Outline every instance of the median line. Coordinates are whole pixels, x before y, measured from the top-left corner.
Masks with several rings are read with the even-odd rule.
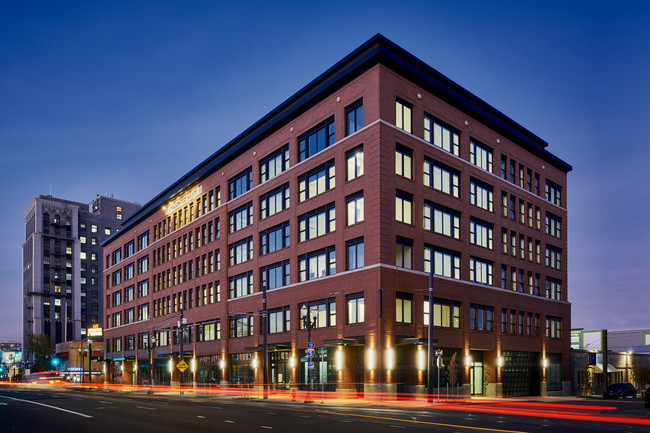
[[[92,416],[85,414],[54,406],[38,402],[22,399],[15,398],[6,396],[0,395],[0,398],[4,398],[12,400],[19,401],[23,402],[37,405],[53,409],[68,413],[87,418],[92,418]]]

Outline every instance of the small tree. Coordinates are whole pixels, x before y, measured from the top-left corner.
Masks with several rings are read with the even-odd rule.
[[[642,366],[632,368],[632,379],[640,388],[642,390],[644,389],[646,384],[650,383],[650,368]]]
[[[592,384],[591,375],[589,368],[589,364],[588,359],[585,363],[582,373],[582,391],[583,397],[588,397],[591,393]]]
[[[36,335],[30,335],[27,340],[27,349],[32,355],[32,359],[34,360],[33,371],[45,371],[51,369],[47,359],[47,358],[52,352],[52,345],[50,339],[44,334],[38,334]]]
[[[457,353],[454,353],[451,358],[447,367],[447,374],[448,380],[452,387],[452,391],[453,391],[453,387],[456,386],[458,379],[458,375],[456,357]]]
[[[489,372],[485,368],[484,366],[483,373],[483,395],[487,395],[489,393],[487,393],[489,382]]]

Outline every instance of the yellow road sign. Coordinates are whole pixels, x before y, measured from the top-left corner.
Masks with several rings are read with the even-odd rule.
[[[177,364],[177,368],[182,372],[183,372],[189,367],[187,363],[183,360]]]

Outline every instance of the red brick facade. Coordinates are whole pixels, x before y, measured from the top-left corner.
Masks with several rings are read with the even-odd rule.
[[[299,312],[302,304],[329,299],[336,301],[332,322],[323,327],[324,314],[311,337],[317,347],[328,346],[327,358],[311,371],[316,381],[326,381],[335,389],[422,391],[426,376],[418,350],[426,351],[428,326],[424,321],[428,282],[423,251],[430,246],[460,254],[460,279],[435,276],[434,298],[456,302],[460,311],[457,327],[435,326],[434,335],[446,366],[456,352],[463,393],[517,395],[568,392],[570,308],[567,298],[567,248],[566,173],[572,168],[544,150],[545,143],[472,95],[468,105],[458,102],[464,95],[439,89],[452,85],[442,79],[435,85],[414,77],[376,53],[385,51],[401,57],[410,69],[426,68],[383,37],[375,37],[311,84],[273,112],[144,206],[105,246],[106,316],[105,343],[111,381],[141,382],[150,376],[150,355],[155,361],[155,381],[178,381],[178,369],[169,376],[168,358],[177,363],[178,343],[159,345],[149,352],[143,336],[174,328],[181,308],[192,331],[184,345],[185,359],[196,358],[182,380],[200,384],[247,381],[262,382],[261,288],[260,268],[288,259],[291,279],[288,285],[267,291],[268,310],[288,306],[290,330],[267,334],[270,351],[270,381],[281,386],[297,386],[306,381],[303,361],[308,332],[300,328]],[[434,203],[459,214],[460,227],[458,239],[424,229],[424,203]],[[299,217],[331,203],[335,206],[335,230],[300,242]],[[327,247],[335,247],[335,274],[300,282],[300,257]],[[335,161],[334,187],[300,202],[299,177],[331,160]],[[334,143],[303,161],[299,161],[298,139],[317,125],[334,117]],[[459,157],[424,140],[424,114],[432,116],[460,133]],[[459,191],[458,198],[423,184],[425,157],[457,172]],[[289,246],[261,256],[260,233],[287,221],[290,225]],[[288,169],[260,184],[260,161],[287,143],[289,147]],[[260,196],[289,183],[289,207],[261,220]],[[492,149],[491,174],[470,162],[470,138]],[[253,241],[253,259],[229,266],[229,246],[250,236]],[[362,99],[364,128],[346,137],[346,107]],[[253,293],[229,299],[229,278],[252,271]],[[248,168],[252,168],[252,189],[229,201],[229,180]],[[229,233],[229,213],[252,201],[252,225]],[[229,317],[252,312],[252,336],[229,337]],[[492,227],[492,249],[470,243],[470,220]],[[492,265],[492,285],[471,282],[470,258],[477,258]],[[471,182],[492,187],[492,212],[471,204]],[[363,175],[347,181],[346,152],[363,145]],[[475,305],[492,308],[492,330],[473,330],[470,308]],[[363,238],[363,268],[347,270],[346,242]],[[363,221],[347,225],[346,197],[363,192]],[[412,105],[412,134],[396,127],[396,98]],[[412,222],[396,221],[396,195],[400,191],[412,197]],[[396,266],[396,241],[399,237],[412,243],[410,269]],[[396,173],[396,148],[399,144],[411,152],[411,178]],[[349,324],[348,299],[361,294],[364,314],[361,323]],[[199,324],[219,319],[220,338],[199,342]],[[201,186],[201,192],[173,211],[188,221],[175,224],[167,206]],[[544,198],[547,179],[560,188],[561,205],[554,205]],[[559,237],[547,233],[545,219],[547,210],[560,219]],[[546,277],[560,283],[559,300],[546,298]],[[203,257],[220,253],[220,263],[203,273]],[[219,237],[203,243],[204,231],[219,220]],[[558,336],[547,337],[546,316],[560,323]],[[546,244],[558,251],[555,269],[546,265]],[[133,301],[125,294],[116,306],[113,293],[135,285]],[[210,302],[209,285],[220,284],[220,298]],[[149,245],[138,251],[138,236],[149,231]],[[124,282],[125,267],[135,262],[135,277]],[[149,319],[138,320],[138,307],[148,303]],[[406,301],[398,322],[396,303],[399,293]],[[134,240],[135,254],[125,259],[124,246]],[[138,274],[138,261],[148,255],[148,270]],[[148,280],[148,294],[139,297],[139,282]],[[514,377],[514,371],[523,365],[527,373],[524,379]],[[512,287],[512,270],[526,280]],[[130,307],[136,312],[133,323],[124,324]],[[501,178],[501,156],[506,156],[506,178]],[[515,161],[515,184],[510,181],[510,161]],[[515,220],[510,218],[510,198],[515,197]],[[506,265],[506,289],[502,289],[501,268]],[[121,283],[113,284],[114,272],[123,272]],[[121,250],[121,262],[114,263],[114,251]],[[167,253],[177,243],[182,254]],[[502,310],[506,311],[505,333],[502,329]],[[211,191],[216,196],[213,209],[209,204]],[[504,192],[509,208],[501,207]],[[467,356],[471,357],[471,366],[463,366]],[[538,178],[538,192],[534,191],[535,174]],[[114,314],[122,314],[117,327]],[[511,329],[511,312],[517,321]],[[171,221],[171,232],[162,222]],[[507,235],[504,253],[503,229]]]

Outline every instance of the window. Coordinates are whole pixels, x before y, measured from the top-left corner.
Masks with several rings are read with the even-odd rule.
[[[120,270],[116,270],[118,271],[113,272],[112,277],[112,285],[114,285],[121,284],[122,280],[122,271]]]
[[[298,217],[299,229],[299,241],[301,242],[335,231],[335,208],[334,203],[331,203],[315,210],[302,215]]]
[[[117,249],[119,250],[115,250],[112,254],[112,264],[115,265],[121,262],[121,249]]]
[[[284,307],[272,309],[268,311],[268,332],[272,334],[275,333],[290,332],[290,310],[289,306],[284,306]]]
[[[477,219],[471,218],[470,221],[470,243],[486,248],[491,249],[493,248],[493,225],[483,221]]]
[[[290,284],[290,272],[289,259],[281,262],[276,263],[260,268],[261,286],[265,287],[270,290]]]
[[[425,157],[423,170],[424,172],[424,185],[455,197],[459,197],[459,172],[451,168]]]
[[[260,219],[266,218],[288,208],[290,204],[289,183],[287,183],[267,193],[260,196]]]
[[[546,212],[546,233],[561,239],[561,218],[549,212]]]
[[[91,227],[91,232],[93,233],[97,233],[98,231],[98,226],[94,224],[92,224]],[[56,216],[55,218],[55,223],[56,221]]]
[[[364,299],[363,294],[355,294],[353,295],[349,295],[346,297],[347,309],[347,324],[358,324],[364,322]]]
[[[477,304],[470,304],[470,329],[474,330],[492,332],[493,330],[493,319],[494,311],[492,306],[481,305]]]
[[[243,194],[248,191],[252,188],[252,168],[248,166],[248,168],[229,179],[229,201]]]
[[[138,262],[138,274],[141,274],[147,272],[149,268],[149,256],[147,255],[137,260],[139,261]]]
[[[363,103],[362,99],[360,99],[349,106],[345,108],[346,122],[346,136],[351,134],[359,130],[363,127]]]
[[[253,257],[253,242],[252,236],[239,241],[234,243],[229,246],[229,265],[236,265],[252,259]]]
[[[302,255],[298,257],[299,263],[299,281],[307,281],[335,274],[336,270],[336,260],[335,247],[331,246],[317,251]]]
[[[138,282],[138,296],[139,298],[148,296],[149,292],[149,280],[147,279],[142,281]]]
[[[125,259],[133,255],[134,253],[134,242],[133,240],[131,241],[126,243],[124,247],[124,257]]]
[[[401,129],[405,130],[406,132],[411,133],[412,129],[412,105],[398,98],[396,101],[396,126]]]
[[[351,270],[360,268],[364,266],[364,242],[363,238],[359,238],[346,242],[347,264],[347,270]]]
[[[335,187],[335,167],[334,160],[330,160],[316,168],[298,177],[299,191],[299,200],[300,202],[316,196],[323,193],[328,190]]]
[[[130,286],[124,288],[124,301],[126,302],[130,302],[134,300],[134,285],[130,285]]]
[[[547,277],[546,280],[546,298],[556,300],[562,300],[562,284],[561,280],[558,280],[553,278]]]
[[[359,146],[347,152],[346,153],[346,165],[347,171],[346,180],[349,181],[355,178],[362,176],[364,173],[364,157],[363,146]]]
[[[442,206],[429,202],[425,202],[424,207],[424,229],[437,233],[459,239],[460,237],[460,213]]]
[[[111,232],[111,228],[106,228],[105,227],[104,232],[106,236],[110,236],[112,231]]]
[[[562,333],[562,319],[558,317],[546,316],[546,338],[562,338],[561,331]]]
[[[424,116],[424,139],[429,142],[438,147],[459,157],[459,138],[460,134],[458,130],[426,114]]]
[[[493,211],[493,190],[492,186],[486,184],[475,179],[470,179],[470,202],[471,204],[491,212]]]
[[[148,247],[149,243],[149,231],[147,231],[138,236],[138,251],[140,251]]]
[[[112,294],[112,306],[115,307],[116,307],[122,304],[122,291],[120,290],[121,291],[117,291]]]
[[[492,286],[493,284],[493,266],[492,262],[485,261],[477,258],[472,257],[470,260],[470,281],[485,285]]]
[[[214,320],[206,322],[197,324],[197,341],[201,342],[206,341],[212,341],[220,339],[220,320]]]
[[[561,269],[561,257],[562,253],[561,249],[548,245],[546,247],[546,266],[559,270]]]
[[[229,338],[237,338],[250,336],[254,335],[254,331],[253,322],[254,317],[252,313],[247,314],[239,315],[229,318]]]
[[[397,145],[395,153],[395,173],[399,175],[407,178],[412,180],[412,150],[400,145]]]
[[[413,296],[410,294],[397,292],[396,297],[396,323],[402,323],[409,324],[413,323],[412,318],[412,306]]]
[[[230,234],[237,231],[252,224],[253,218],[253,206],[251,201],[229,212],[229,224]]]
[[[229,277],[229,299],[237,298],[243,296],[248,295],[253,293],[253,276],[252,271]]]
[[[491,173],[492,169],[493,151],[488,147],[483,144],[472,139],[470,142],[470,162],[478,167]]]
[[[546,200],[558,206],[561,206],[561,187],[557,184],[549,180],[546,180],[546,190],[545,188],[546,196]]]
[[[347,197],[346,196],[347,219],[347,225],[350,226],[364,221],[364,202],[363,191],[359,192],[354,194]]]
[[[395,256],[396,266],[407,269],[413,269],[413,250],[413,244],[412,240],[399,237],[397,237],[396,242],[396,247]]]
[[[424,253],[424,272],[431,272],[433,260],[433,274],[456,279],[460,279],[460,253],[432,246],[425,246]]]
[[[413,224],[412,205],[413,199],[411,194],[397,190],[396,194],[395,205],[395,216],[396,220],[408,224]]]
[[[433,325],[437,327],[460,329],[460,302],[452,300],[434,298],[433,311],[434,309]],[[429,323],[429,298],[425,296],[424,305],[424,320],[423,324],[428,327]]]
[[[149,304],[147,303],[138,306],[138,321],[147,320],[149,319]]]
[[[335,143],[334,118],[328,119],[298,138],[298,148],[299,152],[297,160],[302,161],[312,156]]]
[[[322,328],[336,326],[336,303],[335,298],[324,299],[326,300],[313,301],[307,303],[308,313],[316,309],[316,328]],[[299,322],[299,326],[301,330],[305,330],[303,318],[301,315]]]
[[[285,144],[281,148],[260,160],[260,184],[272,178],[285,171],[289,166],[289,145]]]
[[[284,222],[284,223],[265,230],[260,233],[260,255],[263,255],[288,247],[290,243],[290,229],[289,222]]]

